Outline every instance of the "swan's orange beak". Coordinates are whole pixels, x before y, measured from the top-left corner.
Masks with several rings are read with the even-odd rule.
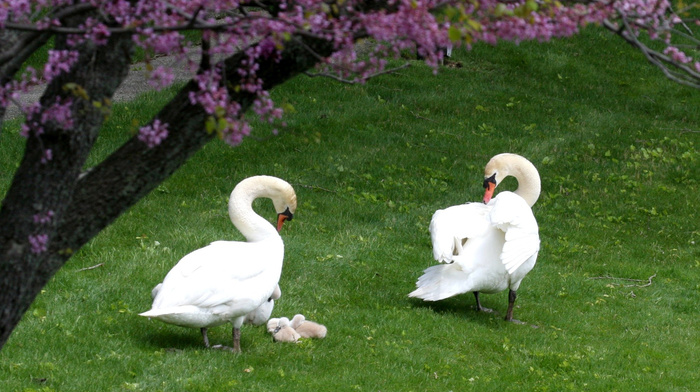
[[[284,222],[288,220],[292,221],[293,215],[289,209],[288,207],[283,213],[279,213],[278,215],[277,226],[277,231],[280,232]]]
[[[485,192],[483,200],[484,204],[488,204],[488,203],[491,199],[495,190],[497,184],[496,177],[496,173],[494,173],[494,174],[484,180],[483,185],[484,189],[485,187]]]
[[[496,187],[496,184],[492,182],[486,182],[485,185],[485,189],[486,187],[485,193],[483,199],[484,204],[488,204],[488,203],[491,199],[493,196],[494,191]]]
[[[279,214],[278,216],[277,227],[277,231],[280,232],[282,228],[284,222],[287,218],[287,216],[283,214]]]

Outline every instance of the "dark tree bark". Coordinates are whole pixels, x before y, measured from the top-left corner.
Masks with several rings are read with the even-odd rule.
[[[90,100],[77,99],[73,110],[75,129],[50,129],[39,137],[33,136],[28,139],[25,154],[0,210],[0,349],[4,344],[41,289],[77,250],[184,164],[186,160],[215,136],[205,131],[206,112],[199,106],[190,104],[188,93],[197,89],[196,83],[190,81],[155,117],[169,124],[169,135],[161,144],[151,149],[134,137],[83,176],[78,176],[102,124],[104,116],[91,103],[111,97],[127,74],[132,43],[129,36],[116,36],[103,48],[84,47],[79,64],[72,72],[49,85],[41,101],[50,103],[57,97],[67,94],[61,87],[68,81],[83,86]],[[265,82],[266,90],[280,84],[315,65],[321,56],[331,55],[333,47],[329,42],[306,37],[293,37],[278,60],[270,58],[261,62],[258,74]],[[229,86],[235,86],[240,77],[236,71],[245,56],[237,54],[223,61]],[[27,238],[37,233],[48,234],[49,246],[46,252],[34,254]],[[229,91],[245,111],[253,103],[254,95]],[[31,217],[53,210],[53,217],[49,223],[35,223]],[[43,151],[48,148],[53,150],[53,160],[46,164],[41,163]]]
[[[39,48],[43,46],[49,39],[52,34],[46,33],[20,33],[15,31],[3,30],[0,33],[0,73],[0,85],[4,85],[9,82],[27,58]],[[0,105],[0,132],[2,129],[3,121],[6,111],[6,107]]]
[[[11,80],[15,74],[21,67],[24,62],[36,51],[48,42],[52,35],[50,32],[30,31],[22,32],[4,29],[0,31],[0,85],[3,85]],[[92,12],[94,8],[89,4],[75,4],[75,5],[59,8],[52,11],[52,16],[57,19],[67,21],[68,18],[88,12]],[[6,111],[6,107],[0,107],[0,131]]]
[[[107,45],[98,47],[88,41],[80,47],[79,65],[72,71],[58,78],[48,85],[41,99],[42,103],[53,103],[56,99],[73,94],[62,87],[67,83],[74,83],[86,93],[89,99],[75,98],[71,110],[75,120],[72,129],[62,129],[55,123],[47,123],[41,135],[32,134],[27,139],[24,156],[0,209],[0,348],[4,344],[12,331],[37,294],[64,262],[66,257],[58,258],[50,251],[34,253],[28,241],[30,235],[46,235],[50,242],[59,237],[60,224],[73,200],[77,178],[95,140],[104,119],[103,113],[93,105],[94,100],[100,102],[111,97],[128,72],[132,42],[128,35],[116,35],[110,39]],[[50,221],[42,223],[33,218],[38,214],[46,215],[51,210],[54,216]],[[57,36],[54,47],[61,49],[66,47],[66,37]],[[42,163],[46,150],[51,150],[53,158],[49,161]],[[67,19],[67,23],[79,23],[82,18]]]

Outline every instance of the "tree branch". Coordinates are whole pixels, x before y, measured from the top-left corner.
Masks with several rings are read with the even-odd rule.
[[[170,124],[168,137],[159,145],[150,149],[135,136],[120,148],[78,180],[74,197],[65,214],[65,218],[57,230],[59,237],[55,239],[50,250],[56,257],[66,260],[70,255],[68,250],[76,250],[173,173],[192,155],[216,136],[205,131],[204,125],[208,115],[201,106],[192,105],[188,94],[199,89],[194,81],[190,81],[155,117],[162,122]],[[299,36],[296,40],[289,41],[278,60],[272,57],[262,60],[257,75],[265,82],[263,87],[267,90],[288,80],[313,66],[320,60],[314,54],[329,56],[333,49],[331,42]],[[245,57],[245,53],[240,52],[224,60],[225,76],[230,87],[229,93],[233,100],[239,103],[243,112],[252,105],[255,99],[255,95],[233,89],[242,80],[237,71]],[[307,48],[312,48],[315,54],[309,52]]]
[[[80,58],[72,70],[57,77],[48,85],[41,100],[46,108],[59,97],[66,98],[68,93],[63,90],[64,83],[74,83],[80,86],[90,99],[74,98],[71,106],[71,110],[75,125],[70,129],[63,129],[58,124],[46,123],[42,134],[30,134],[27,141],[24,156],[3,201],[0,211],[0,313],[0,348],[4,344],[21,317],[44,285],[65,262],[71,252],[64,252],[60,255],[51,253],[51,249],[35,252],[29,249],[28,237],[41,233],[50,244],[53,238],[59,238],[64,230],[69,231],[78,228],[61,226],[73,198],[77,178],[95,140],[105,116],[91,102],[110,98],[128,72],[133,41],[127,36],[111,36],[106,45],[98,47],[88,41],[79,47]],[[51,210],[52,218],[46,223],[41,223],[31,218]],[[65,37],[56,37],[56,49],[66,49]],[[41,162],[46,150],[52,150],[53,158],[50,162]],[[81,22],[78,17],[73,23]]]
[[[643,53],[647,60],[661,70],[667,78],[680,84],[695,88],[700,88],[700,74],[686,65],[673,61],[670,57],[650,48],[639,40],[632,30],[627,19],[623,17],[622,20],[623,26],[619,26],[609,20],[603,21],[603,26],[615,33]],[[668,67],[671,66],[678,69],[678,72]]]
[[[324,77],[328,78],[347,84],[356,84],[362,81],[351,80],[342,78],[336,75],[331,74],[327,73],[318,73],[304,72],[305,75],[309,77]],[[384,71],[374,73],[363,78],[362,80],[367,79],[386,74],[394,73],[400,70],[405,68],[410,67],[410,63],[406,63],[400,66],[388,69],[382,70]]]

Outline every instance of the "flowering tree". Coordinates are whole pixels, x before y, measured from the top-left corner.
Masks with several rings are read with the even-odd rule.
[[[269,98],[270,89],[301,73],[312,72],[356,83],[387,70],[386,58],[397,57],[404,48],[413,48],[436,70],[445,46],[479,42],[541,40],[574,34],[581,25],[600,23],[634,45],[673,80],[700,88],[700,59],[694,59],[699,42],[691,33],[698,26],[697,11],[678,0],[673,8],[669,0],[467,0],[35,0],[0,0],[0,126],[8,105],[18,105],[26,118],[20,133],[26,138],[26,150],[0,209],[0,349],[43,286],[74,252],[181,166],[195,152],[216,136],[235,146],[251,130],[241,115],[252,109],[261,119],[279,123],[282,112]],[[87,172],[80,172],[110,108],[110,99],[127,74],[134,47],[144,48],[147,62],[151,53],[173,54],[192,71],[192,79],[138,133],[98,165]],[[150,84],[159,89],[173,82],[172,69],[149,67]],[[43,69],[22,68],[28,57],[54,39]],[[17,97],[39,82],[48,85],[39,102],[21,106]],[[188,30],[201,30],[202,45],[189,49],[182,33]],[[374,44],[368,56],[359,58],[354,44],[363,38]]]

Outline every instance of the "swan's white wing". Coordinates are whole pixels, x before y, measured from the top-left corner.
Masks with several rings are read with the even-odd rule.
[[[194,277],[200,275],[206,275],[211,276],[224,274],[227,279],[233,278],[243,280],[251,278],[258,274],[265,269],[266,263],[262,262],[256,262],[257,259],[267,257],[264,247],[259,247],[257,243],[233,241],[216,241],[205,247],[196,250],[184,256],[168,274],[178,274],[184,277]]]
[[[205,308],[214,308],[220,305],[230,306],[234,302],[239,302],[242,308],[250,306],[256,307],[270,296],[278,281],[280,274],[269,273],[275,270],[280,271],[283,257],[283,248],[277,249],[274,243],[257,243],[218,241],[185,256],[167,275],[159,292],[153,303],[153,308],[166,308],[189,305]]]
[[[459,205],[436,211],[433,216],[429,227],[431,235],[431,239],[433,247],[433,254],[436,261],[450,263],[454,261],[452,257],[461,253],[463,244],[466,239],[471,238],[480,237],[489,229],[490,225],[487,217],[489,208],[481,203],[469,203],[467,204]]]
[[[505,233],[505,243],[500,258],[509,273],[513,274],[524,262],[538,252],[540,244],[538,226],[531,209],[522,197],[510,192],[502,192],[488,204],[491,209],[488,218],[493,225]]]

